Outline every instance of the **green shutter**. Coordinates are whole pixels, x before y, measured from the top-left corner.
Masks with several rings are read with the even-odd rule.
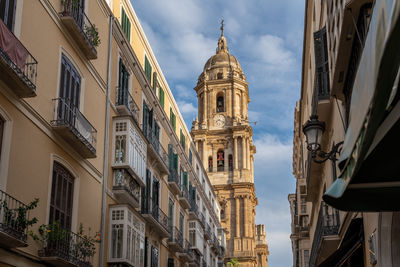
[[[163,108],[164,108],[164,92],[162,88],[160,86],[159,91],[160,103]]]
[[[152,68],[150,63],[146,55],[145,56],[145,74],[147,78],[149,83],[151,84]]]
[[[157,73],[155,72],[153,72],[153,88],[155,95],[157,91],[156,92],[158,80],[157,79]]]
[[[172,106],[170,109],[170,120],[171,124],[173,127],[174,131],[176,131],[176,118],[174,112],[172,110]]]
[[[188,182],[187,176],[187,172],[184,171],[183,174],[183,186],[187,188]]]
[[[122,7],[121,16],[121,25],[122,29],[126,36],[129,42],[130,40],[131,25],[130,21],[123,8]]]

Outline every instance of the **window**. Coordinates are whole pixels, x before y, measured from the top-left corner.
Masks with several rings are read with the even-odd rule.
[[[110,262],[127,262],[134,266],[143,266],[144,262],[144,244],[145,236],[144,238],[145,224],[126,206],[110,207],[110,234],[111,238],[110,242],[109,259]]]
[[[173,224],[174,210],[174,201],[170,198],[169,197],[168,208],[168,220],[169,220],[168,224],[171,230],[173,228]]]
[[[10,31],[13,31],[14,19],[15,16],[16,0],[0,0],[0,18],[4,23]]]
[[[180,131],[180,142],[182,147],[185,152],[186,149],[186,145],[185,136],[181,128]]]
[[[220,150],[217,153],[217,171],[224,171],[224,151]]]
[[[129,107],[130,103],[128,102],[130,101],[129,96],[129,74],[121,59],[120,58],[119,65],[119,75],[118,79],[117,100],[117,105],[124,105],[128,107]]]
[[[117,119],[114,123],[114,158],[113,167],[122,167],[131,169],[141,179],[143,183],[145,182],[146,170],[147,148],[146,143],[142,137],[138,132],[135,127],[129,119]]]
[[[159,252],[157,247],[151,246],[151,267],[158,267]]]
[[[54,162],[53,168],[52,185],[50,207],[49,224],[58,221],[61,227],[65,229],[71,229],[72,212],[73,190],[74,178],[70,172],[60,164],[58,162]]]
[[[217,97],[216,108],[217,112],[224,112],[224,97],[222,95],[218,95]]]
[[[130,41],[131,27],[131,23],[124,9],[122,7],[121,16],[121,26],[124,33],[128,40],[129,41]]]
[[[153,72],[153,90],[156,95],[157,93],[158,82],[157,79],[157,73],[155,72]]]
[[[71,62],[66,56],[62,55],[61,63],[60,84],[59,93],[59,97],[61,101],[58,107],[58,117],[63,119],[67,122],[74,124],[74,118],[72,110],[75,108],[79,109],[80,98],[80,94],[81,78],[78,72],[75,68]]]
[[[309,250],[304,250],[304,266],[307,267],[309,266]]]
[[[209,172],[212,172],[213,170],[213,160],[211,156],[208,158],[208,166]],[[204,185],[204,181],[203,179],[203,183]]]
[[[175,132],[176,130],[176,117],[172,109],[172,107],[170,107],[170,121],[172,126],[174,130]]]
[[[172,258],[168,258],[168,260],[167,267],[174,267],[174,259]]]
[[[179,215],[179,230],[183,235],[184,231],[184,216],[182,212],[180,212]]]
[[[189,151],[189,161],[191,165],[193,165],[192,154],[192,152],[190,148]]]
[[[230,154],[228,158],[229,171],[233,171],[233,156]]]
[[[158,209],[159,205],[159,192],[160,184],[158,180],[154,177],[153,177],[152,194],[152,204],[153,210],[156,209]]]
[[[150,63],[146,55],[145,56],[145,74],[147,78],[149,83],[151,84],[152,68]]]
[[[143,101],[143,118],[142,123],[143,133],[145,134],[146,138],[150,140],[151,136],[150,134],[151,134],[153,123],[153,110],[148,107],[145,101]]]
[[[330,94],[329,77],[329,70],[328,53],[327,46],[326,27],[314,33],[314,50],[315,54],[316,74],[317,83],[316,86],[316,92],[318,95],[318,99],[324,99],[329,98]]]
[[[159,100],[162,107],[164,108],[165,98],[164,91],[160,86],[159,89]]]

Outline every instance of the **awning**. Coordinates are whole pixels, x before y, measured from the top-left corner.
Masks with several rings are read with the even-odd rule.
[[[340,210],[359,211],[371,211],[400,210],[399,202],[400,196],[400,104],[395,96],[397,91],[394,87],[400,64],[400,1],[390,1],[376,0],[368,33],[353,88],[350,111],[350,123],[346,133],[342,151],[339,161],[339,166],[342,170],[340,176],[326,192],[323,198],[326,203]],[[392,2],[391,6],[385,6],[388,2]]]
[[[361,248],[361,258],[363,258],[363,250],[361,247],[363,243],[364,239],[363,223],[362,219],[358,218],[352,221],[340,246],[337,250],[324,261],[317,266],[320,267],[337,267],[341,266],[353,255],[354,255],[357,250]]]

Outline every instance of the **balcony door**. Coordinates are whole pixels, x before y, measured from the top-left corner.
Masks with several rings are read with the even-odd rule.
[[[80,98],[80,94],[81,78],[78,72],[68,58],[62,55],[61,63],[60,82],[59,92],[58,111],[58,119],[68,123],[73,126],[76,118],[76,113],[75,109],[79,109]]]
[[[58,221],[61,228],[68,229],[70,230],[71,226],[72,214],[73,190],[74,178],[70,172],[60,164],[54,161],[53,170],[52,183],[51,196],[50,207],[49,224]]]
[[[128,94],[129,78],[129,74],[121,59],[120,58],[119,65],[119,79],[118,83],[117,100],[117,104],[128,106]]]
[[[14,19],[15,15],[16,5],[16,0],[0,0],[0,19],[2,20],[9,30],[13,32]]]

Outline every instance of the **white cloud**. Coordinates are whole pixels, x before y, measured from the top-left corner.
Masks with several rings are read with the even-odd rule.
[[[184,117],[191,115],[195,116],[197,112],[197,108],[191,103],[186,102],[182,101],[178,101],[177,104],[179,109],[181,113]]]

